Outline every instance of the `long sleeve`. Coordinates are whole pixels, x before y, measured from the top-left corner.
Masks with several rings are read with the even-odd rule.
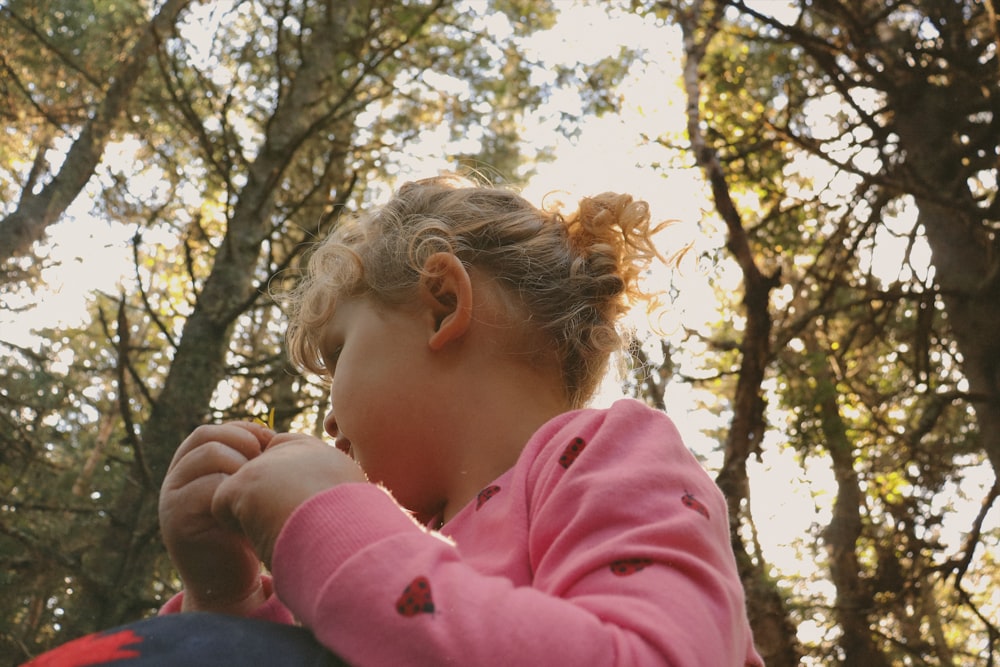
[[[528,443],[516,466],[486,488],[443,529],[444,534],[426,530],[411,519],[384,490],[367,484],[342,485],[310,500],[293,513],[276,544],[273,567],[277,595],[323,644],[357,667],[388,665],[523,665],[527,664],[721,666],[759,665],[746,618],[743,594],[729,545],[725,503],[716,487],[685,448],[667,417],[633,401],[623,401],[606,411],[589,410],[570,413],[546,424]]]

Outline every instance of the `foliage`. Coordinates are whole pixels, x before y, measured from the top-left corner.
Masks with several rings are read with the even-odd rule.
[[[664,172],[697,164],[716,209],[702,223],[727,230],[725,246],[698,248],[718,302],[718,320],[631,348],[628,391],[662,408],[679,386],[702,401],[701,412],[714,416],[709,464],[730,499],[734,544],[757,637],[769,664],[976,665],[996,661],[998,632],[995,471],[1000,462],[997,233],[998,28],[987,3],[957,0],[772,3],[729,0],[629,1],[599,6],[649,16],[686,37],[687,137],[663,127]],[[545,126],[575,137],[586,114],[614,112],[622,101],[617,86],[638,54],[630,44],[613,56],[582,62],[546,62],[531,48],[534,35],[557,26],[561,3],[537,0],[450,1],[217,0],[191,4],[164,30],[110,125],[107,143],[81,197],[57,214],[66,226],[112,221],[128,230],[131,267],[111,294],[94,292],[80,327],[39,331],[31,343],[5,340],[0,385],[0,652],[16,661],[80,634],[152,613],[178,586],[156,536],[155,491],[177,443],[198,422],[274,414],[277,427],[319,431],[324,388],[289,371],[282,347],[282,314],[271,294],[291,284],[314,239],[415,172],[414,163],[475,169],[495,181],[520,183],[535,166],[522,152],[521,134],[527,114],[552,113]],[[11,0],[0,5],[0,113],[11,129],[0,138],[0,216],[15,214],[28,194],[58,180],[60,161],[110,96],[120,54],[132,53],[154,17],[146,3]],[[32,256],[4,260],[5,309],[30,290],[47,260],[41,244]],[[803,514],[809,519],[799,538],[776,546],[769,532]],[[788,458],[800,468],[791,487],[766,476]],[[548,107],[561,94],[573,102]]]
[[[999,573],[983,554],[996,540],[995,528],[983,529],[996,495],[997,458],[993,438],[998,393],[998,345],[980,334],[998,322],[996,194],[983,184],[997,181],[996,112],[998,46],[996,18],[982,4],[970,2],[815,2],[790,5],[780,17],[776,2],[660,2],[655,9],[684,28],[686,59],[698,72],[688,80],[689,136],[697,162],[710,180],[718,214],[729,228],[728,249],[743,271],[743,303],[719,297],[747,319],[774,319],[770,332],[721,324],[712,339],[735,341],[741,356],[720,355],[700,360],[704,368],[686,375],[746,378],[746,357],[758,344],[766,343],[767,368],[755,391],[767,404],[762,462],[794,449],[805,471],[832,470],[832,498],[816,507],[825,516],[797,548],[819,567],[805,586],[790,574],[777,576],[786,616],[801,631],[796,639],[760,618],[754,626],[769,664],[798,664],[797,652],[810,664],[918,665],[970,664],[996,659],[996,605],[987,599]],[[757,272],[780,278],[765,302],[750,300]],[[741,405],[727,402],[734,411],[728,442],[739,440]],[[771,570],[766,550],[750,550],[757,572]],[[751,611],[769,598],[746,579]],[[737,514],[754,535],[764,528],[739,504]],[[973,568],[979,573],[974,594],[962,583]],[[960,489],[968,489],[982,509],[971,512]],[[751,253],[740,255],[744,233]]]
[[[593,66],[592,90],[573,113],[563,113],[556,124],[568,135],[586,114],[612,110],[619,100],[608,89],[629,67],[631,52],[589,62],[542,62],[528,49],[532,34],[555,25],[559,9],[551,2],[521,2],[273,0],[160,3],[157,8],[114,0],[13,2],[1,5],[3,116],[11,129],[0,139],[0,221],[34,217],[26,206],[42,190],[60,193],[44,216],[78,229],[101,220],[128,229],[131,266],[114,296],[95,292],[79,329],[36,331],[31,343],[5,341],[0,417],[6,426],[0,463],[0,573],[6,594],[0,606],[0,654],[18,662],[57,642],[153,613],[178,586],[156,533],[157,488],[178,442],[199,422],[265,415],[273,408],[276,428],[320,429],[324,389],[290,372],[284,355],[282,314],[271,294],[291,284],[311,242],[323,236],[342,213],[365,206],[413,168],[410,146],[437,143],[436,153],[424,158],[439,167],[478,169],[498,181],[517,183],[529,173],[518,144],[522,119],[561,91],[570,91]],[[4,257],[3,286],[13,305],[36,287],[45,244],[22,256]],[[101,138],[85,146],[97,158],[85,175],[84,197],[65,185],[61,166],[88,137],[88,127]],[[126,87],[118,76],[127,65],[135,77]]]

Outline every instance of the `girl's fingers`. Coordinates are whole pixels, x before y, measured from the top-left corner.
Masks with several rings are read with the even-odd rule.
[[[205,425],[198,427],[181,444],[176,451],[170,466],[171,469],[191,453],[209,443],[217,443],[228,447],[240,453],[247,459],[253,458],[260,454],[274,436],[274,432],[262,425],[251,422],[230,422],[225,424]]]
[[[312,436],[301,433],[291,432],[275,433],[269,440],[264,449],[270,449],[279,445],[291,443],[297,441],[310,444],[317,443],[326,444],[322,441]]]
[[[240,468],[260,452],[248,457],[232,446],[219,442],[211,441],[199,445],[174,462],[164,483],[169,488],[181,488],[200,478],[216,474],[227,475],[235,474]]]
[[[239,421],[235,422],[229,422],[228,425],[246,430],[255,437],[261,449],[264,449],[275,435],[275,431],[265,425],[258,422],[250,421]]]

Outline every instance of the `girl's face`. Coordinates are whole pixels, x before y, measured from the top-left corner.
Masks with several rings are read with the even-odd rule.
[[[364,297],[339,299],[335,313],[324,329],[320,342],[320,350],[332,381],[330,394],[331,406],[324,422],[325,431],[336,440],[336,446],[353,457],[365,471],[370,481],[383,484],[404,507],[423,515],[433,515],[441,510],[445,502],[445,466],[447,459],[440,436],[447,429],[448,389],[437,374],[434,354],[427,342],[434,329],[434,320],[422,312],[378,304]]]

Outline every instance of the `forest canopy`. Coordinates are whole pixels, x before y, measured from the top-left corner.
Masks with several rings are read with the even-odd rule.
[[[0,300],[0,662],[14,665],[71,638],[153,614],[179,586],[159,539],[155,508],[160,484],[176,445],[199,423],[272,414],[277,428],[319,432],[325,391],[318,379],[294,372],[285,355],[283,314],[272,293],[291,285],[308,249],[347,213],[380,202],[394,186],[442,169],[467,171],[540,198],[546,188],[575,186],[623,188],[631,182],[659,216],[681,218],[668,239],[687,249],[674,271],[653,276],[666,298],[660,324],[629,347],[617,389],[672,414],[727,497],[734,546],[758,646],[768,665],[988,665],[1000,658],[996,499],[1000,492],[1000,215],[1000,25],[993,0],[590,0],[363,0],[0,0]],[[46,300],[66,317],[37,325],[35,317]]]

